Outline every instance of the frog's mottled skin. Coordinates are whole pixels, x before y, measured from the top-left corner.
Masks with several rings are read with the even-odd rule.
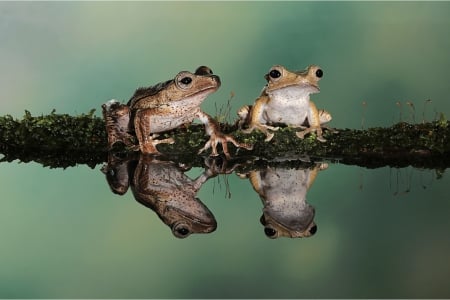
[[[150,87],[137,89],[126,105],[120,104],[116,101],[112,100],[103,105],[103,112],[108,132],[108,140],[110,148],[116,141],[121,141],[128,145],[133,132],[136,136],[142,153],[151,154],[159,153],[155,145],[162,143],[174,143],[173,139],[166,139],[160,140],[156,139],[158,134],[178,127],[184,124],[188,124],[197,118],[205,125],[206,134],[211,137],[200,152],[212,147],[212,156],[218,156],[217,144],[221,143],[225,155],[229,157],[227,142],[231,142],[237,147],[252,149],[249,145],[239,143],[231,137],[220,132],[217,122],[210,116],[202,111],[200,106],[207,96],[217,90],[221,86],[220,78],[212,73],[208,67],[200,66],[195,73],[184,71],[177,74],[174,79],[163,82]]]
[[[105,174],[110,187],[113,192],[121,195],[125,194],[130,186],[136,200],[143,205],[153,210],[166,225],[170,227],[173,235],[179,238],[184,238],[193,233],[208,233],[212,232],[216,229],[217,225],[214,215],[196,196],[203,183],[216,174],[211,171],[207,170],[196,179],[194,180],[185,175],[183,170],[170,161],[160,161],[151,156],[145,155],[141,155],[136,159],[123,160],[112,158],[110,154],[108,164],[101,169]]]
[[[323,75],[323,71],[318,66],[312,65],[305,70],[296,72],[290,71],[279,65],[274,65],[265,76],[267,83],[261,94],[252,107],[246,106],[237,111],[240,118],[239,125],[241,128],[248,124],[248,128],[244,132],[249,133],[256,129],[260,130],[266,134],[266,141],[270,141],[273,137],[272,131],[278,130],[277,124],[284,124],[296,128],[307,128],[296,133],[299,138],[303,138],[307,133],[316,132],[318,140],[324,142],[325,140],[322,136],[322,131],[321,124],[331,121],[331,115],[325,111],[319,111],[310,99],[310,94],[318,93],[320,91],[318,82]]]
[[[253,187],[260,197],[264,206],[261,222],[264,226],[264,232],[269,238],[286,237],[295,238],[313,236],[318,229],[314,221],[315,209],[306,200],[306,194],[316,177],[318,171],[326,168],[327,164],[318,164],[312,169],[294,169],[270,168],[260,171],[251,171],[248,176]]]

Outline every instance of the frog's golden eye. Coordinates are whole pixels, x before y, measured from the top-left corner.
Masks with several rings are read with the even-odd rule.
[[[322,69],[317,69],[315,73],[316,77],[321,78],[323,76],[323,72]]]

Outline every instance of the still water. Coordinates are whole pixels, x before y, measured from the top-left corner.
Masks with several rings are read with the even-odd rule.
[[[448,296],[450,207],[447,195],[449,182],[448,173],[438,179],[432,170],[382,168],[371,170],[336,164],[320,164],[296,169],[269,167],[238,175],[234,173],[208,178],[217,172],[226,170],[219,165],[208,170],[197,168],[186,171],[171,163],[140,159],[125,163],[133,170],[129,173],[119,171],[125,165],[115,164],[115,172],[107,172],[109,181],[99,166],[93,170],[82,166],[65,170],[43,168],[35,164],[1,164],[2,174],[14,174],[4,177],[2,187],[4,194],[14,196],[2,197],[0,213],[2,242],[1,253],[0,289],[2,297],[165,297],[296,297],[443,297]],[[111,186],[117,191],[129,182],[132,187],[122,196],[111,192]],[[182,239],[175,237],[163,220],[174,226],[175,235],[188,236]],[[189,235],[180,226],[202,234]],[[313,184],[307,189],[313,175],[317,175]],[[278,234],[292,236],[273,239]],[[147,207],[154,207],[161,217]]]
[[[138,191],[133,180],[124,196],[113,193],[100,164],[93,169],[82,165],[66,169],[48,169],[36,163],[0,163],[0,298],[291,298],[450,298],[450,211],[448,170],[441,177],[433,170],[379,168],[370,170],[341,164],[309,165],[307,169],[260,169],[244,174],[233,173],[202,177],[205,168],[181,169],[176,166],[145,165],[135,160],[130,178],[148,182],[148,167],[161,177],[152,178],[175,193],[192,211],[186,212],[159,206],[160,212],[177,212],[162,218],[192,221],[194,213],[199,221],[188,229],[211,233],[192,234],[182,239],[175,237],[170,228],[150,208],[153,195],[165,198],[164,190],[154,191],[144,187],[138,203],[134,197]],[[204,102],[201,109],[214,116],[232,95],[229,120],[234,121],[238,107],[254,102],[264,83],[263,76],[272,65],[281,64],[293,70],[317,63],[324,71],[320,93],[312,96],[318,107],[327,109],[333,116],[332,127],[357,129],[378,126],[389,126],[398,121],[418,122],[434,120],[439,113],[450,115],[448,72],[450,68],[450,2],[318,2],[182,2],[69,2],[0,2],[0,113],[20,117],[27,108],[33,115],[47,114],[54,109],[59,113],[78,114],[90,111],[112,98],[126,102],[137,87],[151,85],[171,78],[180,71],[207,64],[221,77],[222,87]],[[300,237],[267,238],[281,233]],[[266,180],[270,189],[257,188]],[[188,235],[183,226],[177,234]],[[285,206],[290,206],[291,217],[285,211]],[[315,181],[307,188],[316,172]],[[171,184],[166,177],[176,178]]]

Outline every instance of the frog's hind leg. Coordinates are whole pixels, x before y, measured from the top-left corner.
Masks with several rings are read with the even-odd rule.
[[[138,110],[135,117],[135,129],[136,135],[139,141],[139,145],[140,151],[144,154],[160,154],[156,147],[159,144],[163,143],[167,143],[171,144],[175,141],[171,138],[159,140],[155,139],[159,134],[151,134],[150,122],[150,118],[151,114],[147,111],[143,112]]]
[[[134,145],[133,140],[133,136],[129,133],[130,129],[130,111],[128,106],[120,103],[116,100],[112,99],[102,105],[102,112],[106,127],[107,136],[108,140],[108,148],[111,149],[115,143],[120,142],[124,143],[126,146],[130,146]]]

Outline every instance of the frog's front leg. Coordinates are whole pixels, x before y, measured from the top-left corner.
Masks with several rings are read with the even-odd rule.
[[[265,141],[268,142],[274,137],[274,133],[273,133],[268,130],[276,131],[280,128],[271,126],[265,124],[265,109],[266,105],[270,98],[266,96],[261,96],[263,97],[258,98],[254,105],[246,111],[245,107],[241,108],[238,114],[242,120],[244,117],[247,118],[247,114],[250,114],[249,120],[249,124],[247,129],[243,130],[244,133],[252,133],[255,129],[259,130],[264,133],[266,137]]]
[[[145,154],[160,154],[156,147],[156,145],[163,143],[167,143],[171,144],[175,141],[171,138],[159,140],[155,140],[158,134],[152,134],[151,125],[151,120],[152,112],[151,108],[146,110],[141,110],[136,112],[135,118],[134,122],[136,135],[138,139],[139,143],[140,151]]]
[[[227,159],[230,159],[230,155],[228,151],[228,147],[227,143],[229,142],[233,143],[236,147],[240,148],[244,148],[250,151],[253,147],[247,144],[238,142],[232,137],[228,135],[224,134],[220,131],[218,123],[209,115],[201,111],[196,113],[196,117],[205,125],[206,134],[210,136],[210,139],[206,143],[203,148],[200,149],[198,153],[201,153],[211,147],[211,156],[218,156],[217,144],[221,142],[223,151]]]
[[[305,135],[312,132],[316,132],[317,138],[318,141],[322,142],[326,142],[326,138],[325,140],[322,135],[322,131],[320,119],[319,112],[317,108],[314,103],[311,101],[309,103],[309,108],[308,115],[307,115],[309,127],[302,131],[300,131],[296,133],[297,137],[303,139]]]

